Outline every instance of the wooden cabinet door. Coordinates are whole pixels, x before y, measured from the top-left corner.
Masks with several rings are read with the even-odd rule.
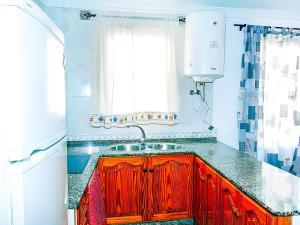
[[[91,177],[87,187],[88,198],[89,204],[89,208],[88,210],[90,225],[106,225],[106,218],[105,205],[103,197],[103,194],[101,190],[100,180],[99,171],[97,167]]]
[[[146,186],[146,168],[147,170],[146,159],[143,157],[113,157],[111,158],[102,158],[99,163],[100,177],[106,210],[107,224],[126,223],[131,223],[144,221],[146,218],[146,199],[147,195]]]
[[[79,205],[76,211],[76,225],[90,225],[89,214],[89,204],[88,193],[87,189],[86,189],[83,194],[79,203]]]
[[[102,193],[100,187],[99,172],[97,168],[93,173],[87,186],[80,201],[79,205],[76,211],[76,225],[106,225],[106,220],[104,204],[102,197]]]
[[[241,225],[242,223],[242,216],[240,206],[241,200],[238,194],[238,193],[237,189],[224,179],[222,179],[221,184],[221,224],[224,225]]]
[[[204,162],[197,157],[195,157],[194,160],[194,197],[193,195],[194,201],[194,217],[197,224],[198,225],[206,225],[206,215],[207,210],[206,205],[207,201],[206,186],[206,166]]]
[[[156,156],[148,158],[148,170],[149,168],[148,177],[148,220],[156,221],[163,220],[187,218],[192,217],[192,184],[193,156],[187,155],[177,155],[173,156]]]
[[[220,199],[219,194],[220,180],[220,176],[213,170],[209,167],[207,165],[206,169],[206,173],[207,191],[207,220],[206,225],[219,225],[220,217]]]
[[[243,224],[244,225],[266,225],[267,223],[267,214],[265,210],[256,203],[254,203],[251,199],[244,195],[241,196],[243,196],[242,203]]]

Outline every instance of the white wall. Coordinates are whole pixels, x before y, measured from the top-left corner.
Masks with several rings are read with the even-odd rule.
[[[233,147],[238,148],[238,138],[237,119],[236,114],[238,110],[238,105],[239,83],[241,71],[240,67],[241,61],[241,57],[243,50],[243,32],[239,31],[239,27],[234,27],[231,19],[227,19],[226,28],[225,62],[224,73],[224,78],[218,80],[214,83],[213,92],[214,96],[213,105],[213,121],[214,125],[218,128],[218,140],[219,140]]]
[[[216,9],[225,12],[227,18],[226,27],[226,41],[225,64],[224,78],[218,80],[212,85],[208,85],[207,98],[212,108],[209,113],[208,122],[213,118],[213,125],[218,129],[218,140],[236,148],[238,147],[238,138],[237,115],[239,108],[238,96],[239,90],[241,56],[243,51],[243,33],[232,25],[235,23],[262,25],[268,25],[300,27],[300,17],[299,13],[274,10],[253,10],[243,9],[198,7],[198,10],[203,9]],[[88,119],[89,97],[84,94],[84,87],[88,87],[90,83],[91,68],[93,63],[90,56],[91,48],[91,42],[93,22],[79,21],[78,9],[68,9],[49,7],[47,11],[51,17],[55,19],[66,35],[66,39],[68,59],[67,79],[68,85],[68,134],[72,136],[76,135],[85,136],[97,136],[129,134],[128,135],[136,134],[136,132],[125,129],[94,129],[89,126]],[[180,125],[172,127],[156,126],[146,126],[146,132],[151,133],[185,133],[198,132],[202,133],[207,131],[207,125],[202,122],[205,110],[204,105],[200,113],[193,112],[192,98],[188,93],[192,83],[186,78],[181,78],[181,113],[182,119]],[[177,55],[177,64],[179,71],[179,76],[181,76],[183,71],[183,38],[182,33],[177,39],[179,53]],[[144,8],[144,13],[163,12],[157,9],[156,10]],[[185,7],[185,12],[190,12],[195,11],[195,8],[189,8]],[[183,10],[171,8],[174,14]],[[115,7],[120,11],[126,12],[126,8]],[[113,11],[114,7],[111,6],[103,10]]]
[[[103,138],[107,138],[111,137],[116,138],[123,135],[130,136],[139,134],[137,128],[114,128],[110,129],[100,128],[92,128],[89,123],[89,118],[90,98],[88,91],[91,84],[91,77],[96,64],[95,58],[93,56],[93,30],[96,25],[95,20],[89,21],[83,21],[79,19],[79,11],[75,9],[54,8],[52,7],[47,9],[48,13],[62,29],[65,35],[66,50],[67,56],[67,114],[68,134],[70,138],[80,136],[85,139]],[[183,77],[184,41],[184,26],[180,26],[175,38],[176,52],[177,75],[179,76],[180,102],[179,124],[174,126],[150,125],[143,126],[149,137],[155,137],[165,135],[185,135],[190,136],[215,135],[213,131],[208,133],[208,125],[203,122],[204,117],[207,107],[202,103],[199,113],[192,110],[194,101],[200,102],[200,98],[194,99],[189,95],[189,91],[193,86],[193,81],[189,78]],[[210,107],[212,107],[212,85],[207,85],[207,97]],[[212,116],[212,110],[210,110],[207,116],[207,122],[210,123]]]

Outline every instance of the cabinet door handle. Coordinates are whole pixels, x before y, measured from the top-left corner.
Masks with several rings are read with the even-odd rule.
[[[154,172],[154,169],[150,169],[149,172],[152,173]]]
[[[149,171],[147,169],[143,169],[144,174],[145,173]]]

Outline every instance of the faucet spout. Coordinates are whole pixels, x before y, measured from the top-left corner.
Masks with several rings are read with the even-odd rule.
[[[146,139],[146,135],[144,129],[141,127],[137,125],[129,125],[125,127],[129,128],[130,127],[134,127],[139,128],[142,134],[142,136],[139,140],[140,143],[145,144]]]

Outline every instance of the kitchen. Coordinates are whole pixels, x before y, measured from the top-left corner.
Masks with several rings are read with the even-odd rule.
[[[299,215],[300,208],[299,179],[300,168],[299,137],[299,76],[297,72],[298,52],[290,49],[298,49],[297,37],[300,20],[298,13],[300,5],[292,0],[284,2],[201,1],[191,0],[183,2],[171,0],[161,1],[60,1],[45,0],[41,1],[1,0],[1,26],[5,31],[1,37],[1,74],[12,74],[1,78],[1,101],[7,110],[2,111],[4,153],[10,149],[1,159],[0,212],[0,224],[122,224],[154,222],[164,223],[231,224],[300,224]],[[278,74],[283,85],[270,81],[270,73]],[[59,143],[56,161],[48,148]],[[46,169],[41,158],[55,160]],[[283,48],[275,43],[281,38],[289,44]],[[267,118],[277,109],[280,118]],[[282,102],[283,91],[287,92],[288,102]],[[30,145],[42,140],[49,140],[37,146]],[[44,110],[49,110],[49,115],[44,115]],[[265,117],[259,117],[262,109]],[[41,169],[27,170],[36,166]]]

